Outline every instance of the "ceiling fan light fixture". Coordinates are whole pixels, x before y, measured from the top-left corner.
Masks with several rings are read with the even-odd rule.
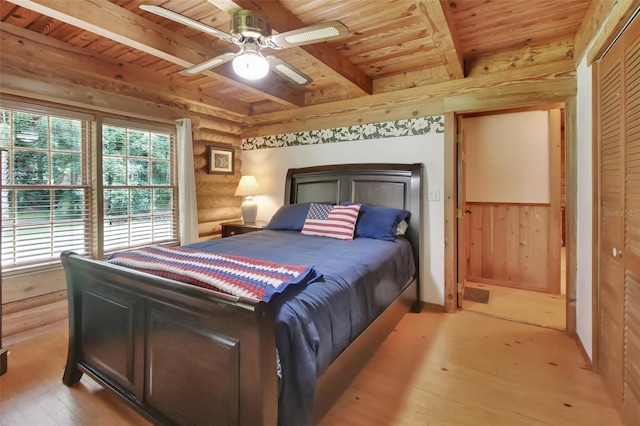
[[[249,43],[243,46],[243,51],[233,59],[232,64],[233,69],[236,74],[243,78],[251,80],[257,80],[265,77],[269,71],[269,64],[265,57],[261,54],[257,45]]]
[[[239,77],[250,80],[256,80],[266,77],[270,70],[291,82],[302,86],[310,84],[313,80],[279,57],[271,55],[264,57],[260,50],[267,48],[278,50],[286,49],[348,36],[350,31],[343,23],[337,20],[318,23],[301,28],[291,30],[272,35],[272,28],[266,17],[258,11],[242,9],[237,10],[233,13],[229,27],[230,34],[209,25],[158,5],[150,4],[140,4],[140,9],[209,34],[223,41],[234,44],[241,49],[236,53],[229,52],[220,54],[203,62],[192,65],[180,71],[180,75],[191,76],[205,72],[231,61],[233,70]],[[258,9],[262,8],[255,2]]]

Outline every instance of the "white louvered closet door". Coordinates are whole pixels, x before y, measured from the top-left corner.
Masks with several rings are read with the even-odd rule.
[[[599,370],[613,397],[623,408],[628,424],[640,424],[640,18],[636,18],[598,65],[598,113],[600,221],[599,281],[598,304],[598,364]]]

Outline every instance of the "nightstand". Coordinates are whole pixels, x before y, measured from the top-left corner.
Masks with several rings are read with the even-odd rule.
[[[241,220],[234,221],[221,223],[222,231],[222,236],[223,238],[246,233],[257,231],[264,229],[267,223],[262,221],[257,221],[254,223],[245,223]]]

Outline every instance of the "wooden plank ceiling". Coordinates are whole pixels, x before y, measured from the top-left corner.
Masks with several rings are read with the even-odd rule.
[[[543,61],[564,60],[573,53],[573,39],[590,5],[591,0],[445,0],[282,0],[278,1],[241,0],[0,0],[0,18],[5,28],[18,27],[64,42],[91,55],[133,65],[146,71],[170,77],[175,84],[236,106],[250,115],[367,96],[454,80],[509,67],[523,67]],[[139,4],[157,4],[228,33],[230,13],[237,9],[259,10],[267,17],[275,32],[282,32],[330,20],[340,20],[350,29],[350,35],[342,39],[272,52],[314,79],[310,85],[301,88],[272,73],[257,83],[249,83],[234,74],[230,63],[191,77],[178,74],[186,67],[222,53],[238,51],[236,46],[172,21],[141,10]]]

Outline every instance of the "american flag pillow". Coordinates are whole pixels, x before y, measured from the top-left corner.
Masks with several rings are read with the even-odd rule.
[[[301,231],[302,234],[328,237],[345,240],[353,240],[354,231],[360,208],[360,204],[354,204],[347,206],[332,205],[311,203],[309,209],[304,225]]]

